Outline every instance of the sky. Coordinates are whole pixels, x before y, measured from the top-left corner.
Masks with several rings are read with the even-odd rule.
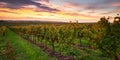
[[[111,16],[111,18],[115,16],[116,16],[116,14],[120,13],[120,0],[0,0],[0,20],[24,20],[29,21],[29,20],[46,21],[58,21],[67,22],[71,21],[88,22],[94,22],[98,21],[101,17],[106,16]]]

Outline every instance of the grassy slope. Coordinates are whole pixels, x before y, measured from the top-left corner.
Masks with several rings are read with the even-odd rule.
[[[13,46],[14,47],[17,59],[18,60],[55,60],[55,58],[51,58],[47,56],[48,55],[44,53],[40,48],[36,46],[31,44],[25,40],[20,37],[12,31],[8,29],[7,28],[6,35],[7,40],[9,40],[9,41]]]

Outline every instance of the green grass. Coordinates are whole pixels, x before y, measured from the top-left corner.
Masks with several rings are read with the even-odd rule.
[[[25,40],[16,34],[12,31],[8,29],[6,31],[6,38],[12,45],[14,47],[17,60],[56,60],[56,58],[51,58],[38,47],[30,43],[26,40]]]
[[[4,37],[3,39],[1,33],[0,36],[0,60],[4,59],[3,52],[4,52],[6,48],[6,43],[5,45]]]

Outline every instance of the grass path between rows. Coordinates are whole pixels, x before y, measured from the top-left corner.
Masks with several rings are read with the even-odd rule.
[[[32,44],[31,44],[26,40],[22,38],[15,33],[9,29],[7,28],[6,32],[6,36],[5,36],[8,41],[13,45],[15,51],[16,59],[19,60],[56,60],[56,58],[50,58],[46,53],[42,51],[43,50],[38,47]]]

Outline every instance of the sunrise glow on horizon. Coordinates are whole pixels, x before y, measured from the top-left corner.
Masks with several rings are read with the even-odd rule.
[[[0,20],[28,20],[32,21],[30,20],[46,21],[66,21],[64,22],[71,21],[75,21],[77,20],[81,22],[94,22],[98,21],[100,17],[105,16],[110,16],[114,17],[117,13],[120,13],[120,0],[0,0]]]

